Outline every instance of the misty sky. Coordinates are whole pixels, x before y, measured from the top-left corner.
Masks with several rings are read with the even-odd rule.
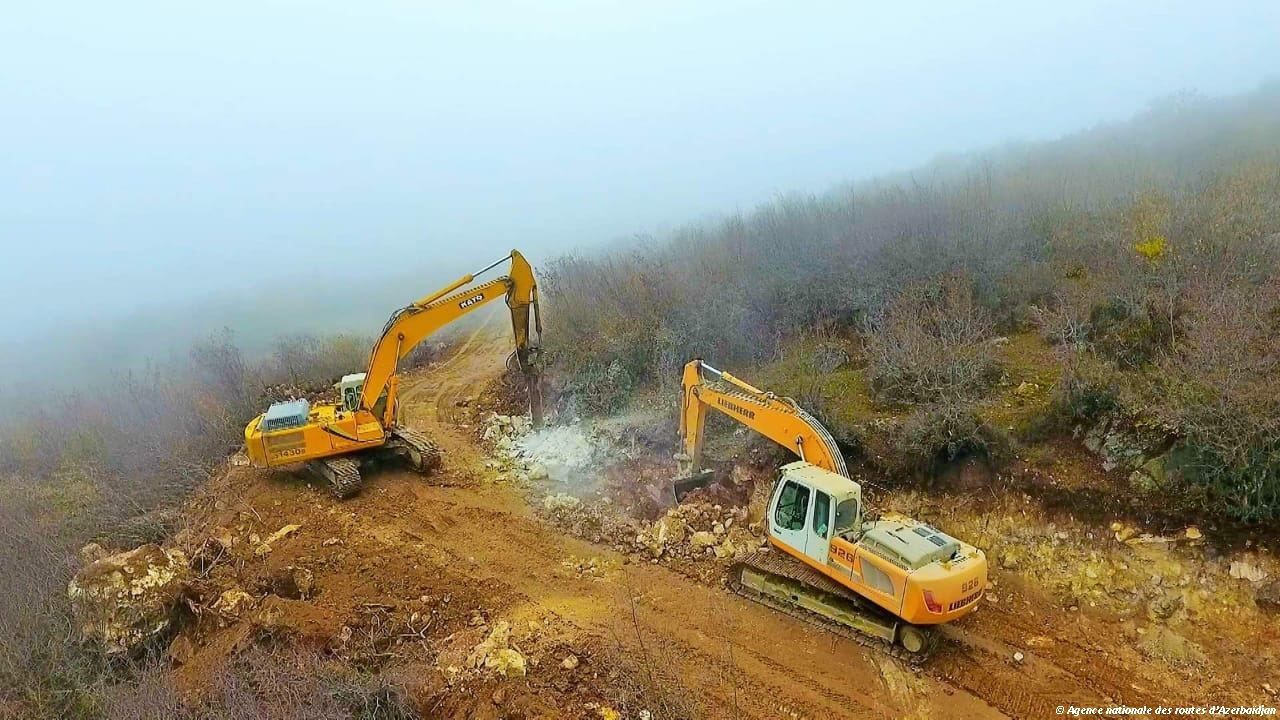
[[[105,318],[164,300],[182,302],[264,286],[269,278],[310,278],[314,291],[338,295],[371,278],[420,270],[434,280],[484,263],[517,246],[538,257],[745,208],[783,191],[820,191],[837,182],[909,167],[944,151],[973,149],[1011,139],[1047,138],[1132,114],[1153,97],[1191,88],[1211,95],[1244,91],[1280,70],[1280,2],[739,2],[706,1],[470,3],[386,2],[53,2],[8,4],[0,28],[0,235],[7,263],[0,317],[13,334],[61,318]]]

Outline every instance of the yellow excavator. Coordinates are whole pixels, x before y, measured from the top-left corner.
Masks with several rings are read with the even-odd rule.
[[[936,644],[932,626],[953,621],[975,610],[987,584],[987,563],[983,552],[924,523],[889,513],[876,520],[868,519],[860,485],[850,478],[843,456],[829,432],[791,399],[774,395],[696,359],[684,366],[680,423],[679,479],[675,480],[676,500],[711,479],[708,471],[699,471],[708,408],[714,409],[790,450],[801,459],[782,466],[767,508],[768,541],[772,548],[757,551],[731,566],[728,585],[738,593],[779,610],[819,624],[865,644],[882,644],[891,654],[916,663]]]
[[[419,472],[429,472],[440,464],[440,450],[425,436],[398,424],[398,364],[410,351],[434,332],[499,298],[505,298],[511,317],[515,343],[514,357],[526,380],[533,425],[542,424],[542,405],[538,369],[542,329],[536,284],[531,265],[514,249],[509,255],[474,273],[468,274],[439,290],[393,312],[374,345],[365,372],[345,375],[337,385],[340,402],[312,405],[305,399],[276,403],[250,422],[245,429],[246,452],[252,465],[265,468],[301,464],[325,481],[336,496],[343,499],[357,493],[361,485],[361,468],[390,458],[403,461]],[[475,286],[476,278],[510,259],[509,274]],[[530,321],[536,336],[531,338]]]

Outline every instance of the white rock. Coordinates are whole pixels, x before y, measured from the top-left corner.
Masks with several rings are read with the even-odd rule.
[[[718,540],[714,534],[706,531],[698,531],[693,533],[689,540],[689,544],[692,549],[697,551],[716,546],[718,544]]]
[[[572,496],[560,494],[546,496],[543,501],[543,508],[549,511],[568,510],[572,510],[577,508],[581,505],[581,501],[577,498]]]
[[[505,677],[522,677],[526,675],[526,662],[524,656],[514,649],[508,648],[500,648],[487,655],[484,662],[484,667],[495,671]]]
[[[189,575],[187,558],[179,550],[166,550],[150,543],[130,551],[101,559],[80,570],[68,585],[68,594],[81,635],[86,639],[100,642],[108,654],[126,654],[144,641],[163,632],[171,625],[173,608],[185,591]]]
[[[1229,575],[1233,578],[1247,580],[1251,582],[1260,582],[1267,577],[1267,571],[1263,568],[1246,560],[1237,560],[1231,562],[1229,568]]]
[[[729,538],[725,538],[723,542],[715,548],[715,554],[717,558],[731,558],[735,556],[736,552],[736,548]]]

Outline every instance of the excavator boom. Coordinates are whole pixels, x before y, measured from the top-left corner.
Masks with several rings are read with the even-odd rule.
[[[530,312],[532,307],[535,330],[539,337],[541,333],[537,288],[532,269],[521,253],[513,249],[510,255],[475,273],[466,275],[442,289],[396,311],[387,322],[372,349],[360,400],[360,407],[371,413],[396,374],[399,362],[421,342],[443,327],[500,298],[505,298],[511,314],[517,358],[526,378],[532,381],[536,372],[531,355],[538,347],[531,343]],[[467,287],[480,275],[508,259],[512,260],[509,274],[477,286]],[[531,385],[531,412],[535,425],[542,423],[540,396]],[[394,403],[394,398],[388,398],[388,411]]]
[[[682,472],[689,473],[699,469],[705,430],[705,416],[708,408],[715,409],[792,451],[803,460],[848,478],[845,461],[835,441],[824,427],[791,399],[760,390],[726,372],[720,371],[697,358],[685,365],[682,383],[682,400],[680,420],[680,432],[683,455],[678,457]],[[707,383],[706,376],[722,381],[724,388],[718,388]]]

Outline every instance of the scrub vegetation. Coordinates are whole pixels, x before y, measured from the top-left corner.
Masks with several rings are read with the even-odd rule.
[[[910,173],[845,187],[817,197],[787,197],[716,223],[689,226],[661,242],[560,259],[545,277],[558,368],[585,411],[608,412],[625,403],[634,387],[670,388],[682,363],[695,355],[727,368],[791,366],[789,390],[830,420],[844,441],[865,447],[889,472],[910,473],[975,449],[998,461],[1011,444],[1052,429],[1086,428],[1102,420],[1159,436],[1159,444],[1174,447],[1159,488],[1201,511],[1253,522],[1280,516],[1280,302],[1280,85],[1225,101],[1183,95],[1158,102],[1127,123],[1094,129],[1050,143],[1006,147],[976,155],[944,158]],[[1017,349],[1044,355],[1026,336],[1038,336],[1054,352],[1051,378],[1008,380],[1020,373]],[[1015,392],[1020,405],[1033,398],[1035,411],[1010,418]],[[880,431],[850,424],[880,418]]]
[[[272,400],[324,394],[340,375],[365,364],[369,340],[354,336],[280,338],[271,354],[253,363],[245,358],[229,332],[221,332],[193,346],[187,363],[153,367],[65,396],[43,406],[20,408],[5,421],[0,439],[0,577],[7,579],[0,591],[0,718],[13,709],[16,717],[178,717],[165,711],[168,690],[142,683],[134,700],[148,700],[131,713],[113,714],[108,710],[123,708],[117,695],[101,695],[108,681],[140,670],[105,660],[77,643],[65,587],[81,561],[76,551],[93,540],[107,547],[129,547],[161,540],[179,529],[178,503],[213,472],[242,441],[243,425]],[[226,713],[214,702],[191,717],[277,717],[273,714],[247,714],[250,677],[228,677]],[[258,675],[280,681],[285,670],[262,669]]]
[[[1009,146],[977,155],[943,158],[914,172],[844,187],[818,197],[782,197],[747,213],[684,228],[664,239],[557,258],[541,272],[552,364],[563,407],[593,416],[615,413],[640,396],[673,398],[681,365],[694,355],[793,395],[827,422],[838,439],[875,468],[899,477],[926,476],[964,456],[998,465],[1022,451],[1049,452],[1064,437],[1113,445],[1118,432],[1137,438],[1145,502],[1242,522],[1274,520],[1280,512],[1280,84],[1224,101],[1181,96],[1156,103],[1132,121],[1041,144]],[[122,549],[172,536],[184,520],[175,508],[241,445],[244,423],[274,400],[325,394],[342,374],[364,366],[369,340],[351,336],[283,338],[262,357],[248,358],[226,332],[195,344],[188,357],[127,373],[59,397],[11,409],[0,425],[0,697],[0,717],[138,718],[183,717],[413,717],[400,686],[316,656],[263,646],[229,667],[200,703],[184,702],[161,670],[164,648],[150,648],[139,657],[108,659],[78,641],[65,590],[87,542]],[[412,359],[430,361],[430,348]]]

